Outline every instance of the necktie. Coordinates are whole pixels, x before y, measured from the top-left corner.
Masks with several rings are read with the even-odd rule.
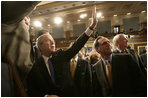
[[[122,50],[122,53],[126,54],[126,51],[124,50]]]
[[[52,81],[55,85],[55,79],[54,70],[50,59],[48,59],[48,63],[50,71]]]
[[[74,78],[75,71],[76,67],[76,62],[74,58],[71,63],[71,70],[72,78]]]
[[[106,60],[106,73],[110,87],[112,87],[112,77],[111,70],[111,66],[108,60]]]

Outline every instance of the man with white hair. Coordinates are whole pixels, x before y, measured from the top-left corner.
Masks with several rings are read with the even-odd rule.
[[[126,54],[130,54],[135,61],[136,61],[143,72],[144,72],[145,76],[147,75],[146,71],[142,62],[136,51],[132,49],[127,48],[128,46],[128,39],[127,39],[125,34],[119,34],[115,36],[114,36],[113,40],[114,48],[115,48],[114,53],[121,53]]]
[[[112,46],[108,38],[101,36],[99,36],[94,42],[94,47],[97,52],[100,53],[101,57],[101,58],[98,62],[94,64],[93,69],[93,88],[94,96],[99,97],[132,97],[145,96],[147,95],[147,91],[146,84],[147,86],[147,81],[144,75],[139,68],[138,64],[132,59],[131,55],[128,54],[126,55],[119,53],[121,54],[116,54],[112,52]]]

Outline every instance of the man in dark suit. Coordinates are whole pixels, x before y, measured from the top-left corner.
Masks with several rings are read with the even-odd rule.
[[[72,63],[74,59],[76,62],[76,66],[71,63],[71,71],[73,79],[79,95],[79,97],[91,97],[92,95],[92,78],[91,67],[89,63],[85,60],[76,55],[71,61]],[[73,69],[74,67],[72,66],[75,66],[75,69]]]
[[[131,55],[125,54],[116,54],[112,53],[112,47],[109,40],[106,38],[101,36],[97,38],[94,43],[94,46],[97,52],[102,56],[101,60],[96,63],[93,68],[94,68],[93,77],[94,96],[105,96],[103,97],[112,96],[120,97],[131,96],[146,96],[147,91],[147,82],[145,77],[144,76],[144,75],[139,68],[137,63],[132,59]]]
[[[140,57],[146,69],[147,69],[147,53],[145,53],[140,56]]]
[[[140,59],[141,59],[147,71],[147,47],[146,45],[145,50],[146,52],[141,55],[140,54]]]
[[[143,63],[135,50],[127,48],[127,45],[128,41],[125,35],[123,34],[119,34],[117,35],[113,38],[113,42],[115,49],[114,53],[122,53],[126,54],[126,53],[131,55],[132,57],[135,61],[136,63],[137,61],[137,63],[141,69],[142,71],[145,75],[146,77],[147,75],[147,73],[143,64]]]
[[[92,23],[88,29],[77,39],[71,47],[64,51],[65,50],[60,49],[56,51],[55,50],[55,44],[54,40],[50,34],[44,34],[40,36],[37,40],[37,43],[42,55],[35,63],[32,69],[29,74],[27,79],[28,89],[28,94],[31,96],[45,96],[47,93],[47,95],[64,96],[77,96],[77,91],[74,85],[70,72],[69,63],[71,58],[77,54],[81,48],[82,48],[89,38],[89,37],[91,34],[93,29],[96,25],[97,21],[96,20],[96,7],[94,6],[92,17]]]

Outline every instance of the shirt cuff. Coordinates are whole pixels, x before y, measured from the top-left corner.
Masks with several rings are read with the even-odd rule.
[[[88,27],[85,32],[86,35],[89,36],[93,33],[93,30],[92,30]]]

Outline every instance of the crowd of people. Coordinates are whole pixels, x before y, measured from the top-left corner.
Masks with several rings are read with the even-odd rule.
[[[37,34],[36,45],[33,45],[30,39],[29,30],[30,20],[28,16],[33,10],[39,2],[28,1],[18,2],[3,1],[2,4],[2,43],[1,76],[1,96],[4,97],[22,96],[37,97],[147,97],[147,66],[145,62],[145,57],[139,57],[136,51],[128,48],[128,40],[124,34],[119,34],[113,37],[113,46],[108,38],[102,36],[98,36],[95,41],[93,45],[94,49],[86,59],[80,51],[90,37],[93,31],[97,24],[96,13],[96,5],[93,6],[92,15],[92,21],[90,25],[75,41],[69,48],[65,50],[61,49],[56,50],[54,38],[49,34],[48,30],[40,30]],[[22,3],[24,5],[16,12],[13,11],[17,9],[18,4],[20,7]]]

